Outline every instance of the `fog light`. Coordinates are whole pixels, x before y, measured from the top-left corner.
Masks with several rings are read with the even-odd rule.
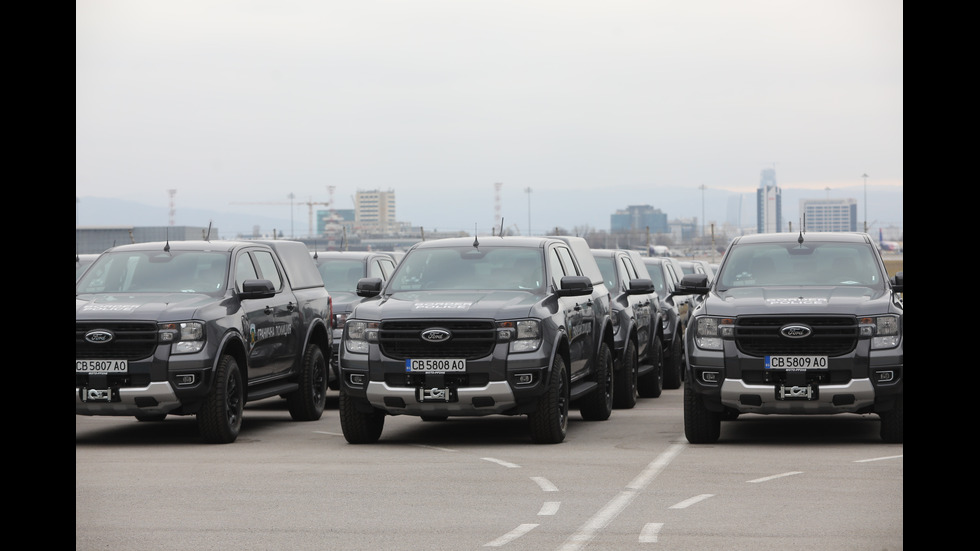
[[[875,373],[879,382],[889,382],[894,380],[894,371],[879,371]]]
[[[706,371],[702,373],[702,381],[709,383],[717,383],[719,379],[718,378],[719,373],[711,371]]]
[[[515,374],[515,383],[521,385],[525,385],[533,383],[534,379],[533,374],[529,373],[525,373],[521,374]]]
[[[196,383],[196,374],[178,374],[175,379],[177,385],[182,386],[192,385]]]
[[[365,379],[365,375],[358,373],[353,373],[349,375],[349,383],[354,386],[363,386]]]

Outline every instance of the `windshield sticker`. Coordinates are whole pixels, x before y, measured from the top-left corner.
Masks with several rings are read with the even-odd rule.
[[[414,304],[414,310],[464,310],[469,308],[472,303],[468,302],[422,302]]]
[[[136,304],[87,304],[81,308],[84,311],[119,312],[126,313],[132,313],[140,305]]]
[[[788,298],[766,299],[766,304],[779,305],[826,305],[829,301],[825,298],[808,298],[800,297],[798,298]]]

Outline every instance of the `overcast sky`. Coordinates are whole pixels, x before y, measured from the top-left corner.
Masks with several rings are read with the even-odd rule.
[[[203,226],[207,221],[181,219],[182,208],[290,215],[290,193],[297,220],[306,220],[307,204],[334,201],[335,207],[351,209],[356,190],[394,190],[398,219],[429,229],[489,232],[499,214],[505,225],[538,234],[553,226],[608,229],[610,213],[631,205],[652,205],[674,217],[723,222],[729,196],[756,190],[762,169],[774,168],[780,188],[813,190],[813,197],[855,198],[878,225],[902,226],[903,150],[903,3],[895,0],[411,0],[79,0],[76,5],[76,209],[80,226],[105,222],[86,218],[85,197],[106,197],[168,207],[173,189],[177,224]],[[784,205],[784,219],[795,220],[797,204]],[[166,221],[132,220],[133,225],[165,225]]]

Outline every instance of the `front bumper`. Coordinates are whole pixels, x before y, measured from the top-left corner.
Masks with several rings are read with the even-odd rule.
[[[213,376],[212,359],[204,352],[188,355],[170,356],[169,346],[160,346],[149,359],[128,361],[128,373],[114,375],[76,374],[76,415],[125,416],[195,413],[198,405],[206,398]]]
[[[419,416],[481,416],[495,414],[515,415],[533,411],[539,397],[547,388],[547,381],[550,374],[551,358],[541,350],[529,353],[508,354],[508,343],[500,343],[495,346],[491,355],[481,358],[467,360],[465,373],[406,373],[405,360],[382,356],[378,346],[372,346],[368,354],[354,354],[341,350],[341,386],[349,396],[363,399],[375,408],[383,410],[392,415],[404,414]]]
[[[710,411],[723,411],[726,407],[742,413],[777,414],[821,414],[882,412],[891,408],[896,398],[903,395],[903,348],[870,351],[870,342],[862,339],[850,354],[829,357],[827,370],[808,370],[802,374],[792,375],[786,370],[766,370],[764,358],[741,354],[732,342],[726,340],[724,351],[698,350],[688,338],[688,363],[685,381]]]

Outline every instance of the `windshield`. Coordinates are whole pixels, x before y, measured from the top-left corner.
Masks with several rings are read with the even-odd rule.
[[[751,286],[821,286],[856,285],[879,287],[883,285],[883,277],[875,258],[870,248],[859,244],[841,243],[805,243],[804,245],[766,244],[739,245],[729,251],[729,255],[718,277],[720,288]]]
[[[76,262],[76,283],[92,263],[94,259],[85,259],[83,258]]]
[[[359,279],[366,277],[365,272],[365,263],[360,259],[343,259],[321,258],[318,268],[323,280],[325,288],[330,292],[356,292],[357,283]]]
[[[221,292],[226,288],[229,259],[229,254],[220,252],[182,251],[175,252],[153,251],[104,252],[76,284],[76,294],[87,293],[186,292]]]
[[[480,250],[472,247],[416,249],[408,253],[402,261],[389,284],[386,293],[415,290],[447,290],[458,289],[542,291],[544,286],[544,266],[542,253],[539,249],[496,247]]]

